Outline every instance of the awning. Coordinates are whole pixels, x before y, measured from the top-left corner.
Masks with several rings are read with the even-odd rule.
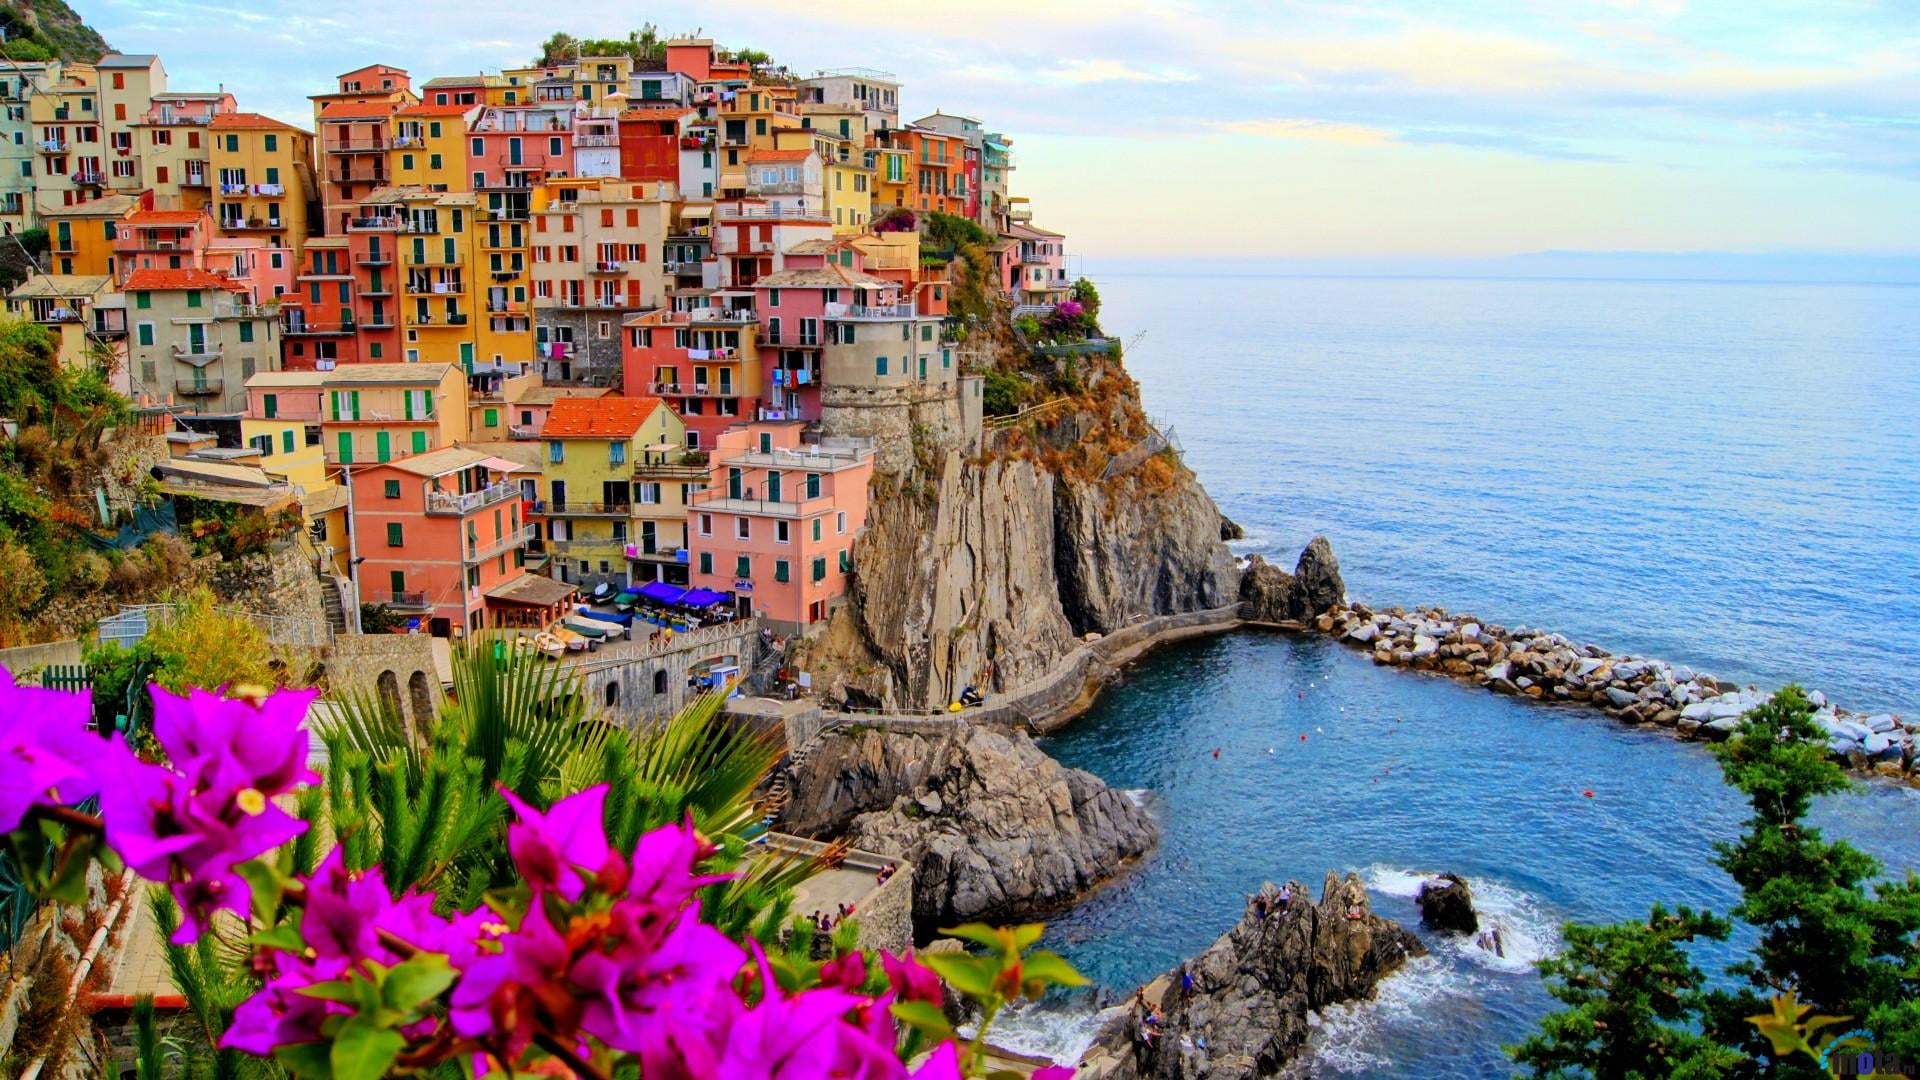
[[[560,603],[577,593],[576,586],[540,575],[528,573],[512,579],[488,591],[487,601],[545,607]]]
[[[713,212],[713,205],[685,204],[680,207],[680,213],[682,217],[711,217]]]
[[[687,590],[662,582],[655,581],[643,585],[639,591],[641,595],[661,603],[673,603],[682,600],[687,594]]]
[[[703,607],[724,601],[729,598],[729,594],[699,588],[688,590],[678,602],[692,607]]]
[[[526,465],[497,457],[488,457],[474,463],[501,472],[510,472],[527,469]]]

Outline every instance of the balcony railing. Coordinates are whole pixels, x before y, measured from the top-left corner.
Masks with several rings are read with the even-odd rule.
[[[712,397],[722,398],[739,396],[739,391],[733,383],[729,382],[713,384],[703,383],[693,383],[685,384],[660,382],[653,384],[653,392],[658,395]]]
[[[478,563],[524,545],[536,538],[536,529],[530,525],[524,525],[520,528],[509,532],[501,539],[488,542],[469,541],[466,547],[465,563]]]
[[[391,216],[350,217],[348,224],[349,231],[381,231],[398,229],[401,219]]]
[[[1023,252],[1020,259],[1021,263],[1027,265],[1044,265],[1049,261],[1047,256],[1037,253],[1027,252]]]
[[[826,216],[824,208],[810,206],[803,200],[790,205],[752,206],[728,205],[719,207],[719,216],[724,219],[771,219],[794,218],[821,218]]]
[[[603,260],[595,263],[591,272],[597,274],[616,274],[623,273],[625,269],[625,263],[621,261],[607,261]]]
[[[388,593],[389,599],[384,601],[387,607],[403,610],[430,610],[433,606],[424,591],[409,591],[393,590]]]
[[[392,147],[404,149],[424,146],[425,142],[424,137],[417,135],[397,135],[391,141]]]
[[[428,492],[426,503],[426,513],[459,516],[505,502],[520,498],[523,493],[519,485],[507,482],[492,484],[478,491],[462,494],[443,492]]]
[[[289,322],[284,329],[286,336],[318,336],[351,334],[355,332],[355,324],[351,321],[335,323],[303,322]]]
[[[265,305],[236,303],[228,305],[220,305],[215,307],[215,319],[231,318],[238,319],[270,317],[276,313],[277,308]]]
[[[328,141],[322,144],[324,151],[334,153],[354,153],[382,151],[387,148],[387,141],[384,137],[373,136],[359,139],[342,139]]]
[[[463,281],[455,280],[440,282],[428,282],[409,280],[406,286],[406,292],[411,295],[458,295],[464,292]]]
[[[356,256],[354,260],[357,265],[368,267],[381,267],[393,265],[394,259],[394,254],[390,252],[373,251],[365,255]]]
[[[104,182],[102,173],[97,170],[88,169],[76,171],[72,175],[72,179],[75,184],[90,186],[101,186]]]
[[[176,396],[189,397],[217,396],[223,394],[223,379],[210,379],[205,381],[193,380],[176,380],[174,384]]]
[[[197,345],[175,345],[171,352],[177,361],[200,365],[220,359],[222,355],[221,347],[207,344]]]
[[[573,141],[576,148],[607,147],[618,147],[620,138],[616,135],[576,134]]]
[[[909,319],[915,316],[914,306],[909,303],[880,306],[837,303],[829,303],[824,306],[827,319],[850,320]]]
[[[569,500],[561,501],[548,500],[543,503],[536,503],[536,512],[543,512],[549,516],[560,517],[625,517],[631,515],[631,503],[610,503]]]
[[[799,194],[805,191],[804,180],[780,180],[782,181],[750,183],[748,189],[751,194]]]
[[[69,145],[65,140],[43,140],[38,145],[39,151],[43,153],[63,153],[68,151]]]

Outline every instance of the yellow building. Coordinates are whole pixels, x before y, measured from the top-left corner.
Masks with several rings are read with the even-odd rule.
[[[119,382],[125,384],[126,316],[124,294],[114,291],[112,279],[104,275],[75,276],[36,274],[7,295],[7,309],[15,317],[43,324],[57,341],[57,358],[64,367],[80,368],[92,365],[101,349],[112,355],[119,369]]]
[[[448,447],[467,436],[469,409],[467,378],[457,365],[425,363],[359,363],[342,365],[325,375],[321,422],[324,453],[329,464],[361,464],[386,461]]]
[[[416,186],[432,191],[450,192],[471,190],[471,175],[468,164],[467,125],[481,106],[470,104],[437,104],[431,98],[444,95],[446,91],[430,91],[428,101],[401,110],[391,121],[389,160],[393,185]]]
[[[265,236],[271,246],[300,249],[309,235],[308,204],[315,194],[313,171],[313,139],[309,132],[259,114],[235,112],[215,115],[209,125],[213,146],[209,164],[214,173],[215,219],[223,234]]]
[[[136,193],[152,186],[152,176],[142,168],[144,148],[136,142],[136,128],[144,122],[156,95],[167,91],[167,75],[158,57],[151,54],[108,53],[95,61],[106,156],[105,181],[109,190],[124,193]]]
[[[895,207],[911,207],[916,205],[917,193],[915,189],[918,182],[910,151],[905,147],[880,145],[869,148],[875,162],[873,215],[878,216]]]
[[[634,60],[629,56],[583,56],[574,64],[573,77],[577,99],[595,106],[605,104],[611,94],[628,95]]]
[[[533,191],[531,250],[537,351],[544,375],[611,386],[621,366],[621,323],[634,312],[671,306],[664,254],[674,206],[675,185],[594,178],[550,181]]]
[[[61,275],[99,275],[118,276],[114,245],[120,222],[138,209],[138,198],[128,195],[111,195],[46,212],[44,219],[48,231],[51,272]]]
[[[133,136],[144,182],[152,192],[155,210],[189,210],[209,207],[212,203],[211,134],[209,127],[213,116],[238,110],[233,95],[225,93],[178,93],[155,94],[147,114],[134,125]]]
[[[533,340],[525,220],[496,220],[493,213],[478,208],[476,195],[465,191],[435,192],[416,185],[380,189],[364,206],[389,205],[399,224],[397,277],[404,289],[401,305],[401,346],[408,362],[455,364],[468,371],[476,363],[526,363],[533,358]]]
[[[670,492],[661,481],[638,479],[649,449],[669,445],[677,462],[684,446],[684,427],[677,415],[657,397],[599,397],[556,400],[541,433],[547,449],[543,480],[547,497],[535,505],[548,521],[548,548],[554,558],[554,575],[563,581],[593,585],[607,580],[623,586],[637,579],[629,570],[629,547],[637,555],[644,535],[646,546],[659,550],[665,523],[674,521],[682,531],[672,534],[676,547],[684,545],[684,503],[673,507],[662,500],[681,497],[677,487]]]
[[[501,105],[514,103],[519,96],[518,90],[501,75],[474,74],[470,75],[436,77],[423,84],[420,90],[420,104],[447,106]]]
[[[29,129],[27,135],[34,147],[34,203],[42,217],[99,196],[105,191],[104,150],[96,70],[89,64],[71,63],[64,66],[50,85],[35,90],[28,102]]]
[[[837,234],[848,235],[864,231],[872,216],[875,195],[873,189],[874,169],[866,164],[863,141],[856,141],[829,131],[815,127],[800,129],[782,129],[775,138],[780,150],[811,150],[823,164],[824,200],[826,215],[833,223]]]

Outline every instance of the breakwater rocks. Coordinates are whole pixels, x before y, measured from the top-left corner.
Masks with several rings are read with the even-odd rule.
[[[870,730],[828,734],[811,750],[792,778],[793,799],[785,810],[784,827],[805,835],[841,835],[855,848],[897,857],[914,867],[914,917],[918,927],[929,928],[978,919],[1011,919],[1061,905],[1098,885],[1158,842],[1158,825],[1133,799],[1084,771],[1066,768],[1047,756],[1024,732],[981,727],[940,736]]]
[[[1752,687],[1741,687],[1682,665],[1612,652],[1595,645],[1577,643],[1559,634],[1519,625],[1511,629],[1437,608],[1375,610],[1363,604],[1339,605],[1320,613],[1307,625],[1352,647],[1370,652],[1376,664],[1440,673],[1495,691],[1547,702],[1577,703],[1600,709],[1624,722],[1669,728],[1682,737],[1721,740],[1731,735],[1743,716],[1769,697]],[[1920,725],[1891,714],[1858,714],[1834,707],[1818,690],[1807,694],[1818,709],[1815,720],[1829,736],[1830,751],[1859,771],[1920,782],[1914,746]]]
[[[1301,883],[1289,883],[1283,890],[1267,883],[1250,901],[1241,921],[1199,956],[1164,976],[1149,991],[1148,1008],[1157,1005],[1161,1020],[1153,1025],[1141,1007],[1118,1010],[1096,1039],[1095,1057],[1108,1079],[1231,1080],[1278,1075],[1302,1055],[1310,1033],[1308,1014],[1336,1004],[1372,997],[1378,982],[1426,950],[1415,936],[1395,922],[1372,914],[1364,887],[1355,875],[1342,879],[1329,872],[1317,905]]]

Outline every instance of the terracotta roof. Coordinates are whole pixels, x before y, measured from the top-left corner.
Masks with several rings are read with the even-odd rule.
[[[577,593],[578,586],[557,581],[543,575],[531,573],[523,573],[487,591],[486,595],[489,600],[510,603],[546,607],[561,603]]]
[[[401,110],[395,115],[422,115],[437,116],[460,115],[470,110],[483,107],[479,104],[460,104],[456,103],[438,104],[421,103]]]
[[[541,431],[542,438],[633,436],[663,402],[657,397],[608,396],[597,398],[565,398],[555,401]]]
[[[510,403],[517,405],[544,406],[569,398],[601,398],[611,394],[611,389],[602,387],[557,386],[530,387]]]
[[[374,102],[337,102],[325,104],[318,115],[322,119],[365,119],[384,118],[392,113],[393,102],[389,100]]]
[[[212,119],[210,126],[214,129],[234,129],[288,131],[309,135],[305,130],[275,119],[256,113],[236,112],[216,114]]]
[[[147,210],[133,213],[126,220],[129,224],[139,225],[194,224],[207,215],[205,210]]]
[[[489,455],[476,451],[455,446],[451,446],[407,456],[382,464],[426,477],[439,476],[484,463],[490,459]]]
[[[894,284],[876,276],[842,267],[835,262],[821,268],[791,269],[761,276],[754,281],[755,288],[782,287],[837,287],[846,285],[888,287]]]
[[[127,276],[122,286],[123,291],[140,291],[206,289],[220,289],[243,293],[247,289],[225,275],[196,268],[171,269],[149,268],[136,270]]]
[[[812,155],[813,151],[809,149],[788,150],[754,150],[749,153],[748,158],[749,163],[779,161],[798,161]]]

